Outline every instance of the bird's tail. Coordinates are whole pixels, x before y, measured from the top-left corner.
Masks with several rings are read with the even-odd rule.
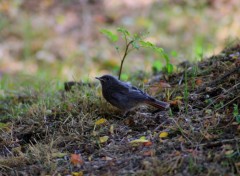
[[[145,104],[148,104],[154,107],[161,109],[168,109],[170,106],[170,104],[166,102],[161,101],[154,99],[150,99],[152,100],[148,100],[144,101],[147,103]]]

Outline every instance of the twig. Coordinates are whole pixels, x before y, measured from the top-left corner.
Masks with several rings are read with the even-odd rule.
[[[240,98],[240,95],[236,97],[230,101],[219,108],[214,111],[217,111],[221,109],[232,102],[239,98]]]
[[[159,125],[153,130],[154,132],[158,130],[159,128],[165,124],[166,124],[167,121],[162,122],[160,125]]]
[[[217,97],[217,98],[207,106],[203,109],[202,108],[202,113],[204,111],[212,105],[220,98],[222,97],[220,95],[224,95],[225,93],[229,94],[227,93],[231,93],[231,92],[234,88],[238,88],[238,87],[240,84],[240,82],[236,84],[232,87],[226,91],[222,94],[221,94],[215,97]],[[214,96],[213,98],[215,98]]]
[[[204,146],[208,147],[215,146],[221,144],[223,144],[229,142],[233,142],[234,141],[239,142],[240,140],[240,138],[236,138],[232,139],[224,139],[219,141],[215,141],[206,143],[196,145],[196,147],[203,146],[204,148]]]
[[[126,46],[123,58],[121,62],[119,73],[118,77],[119,81],[121,79],[121,75],[123,63],[126,57],[129,52],[128,51],[129,47],[133,42],[133,40],[129,42]]]

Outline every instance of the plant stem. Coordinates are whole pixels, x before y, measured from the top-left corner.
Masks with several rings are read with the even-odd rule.
[[[129,42],[126,46],[123,58],[122,58],[119,72],[118,78],[120,81],[121,77],[121,74],[124,61],[128,53],[129,46],[133,43],[133,40]]]

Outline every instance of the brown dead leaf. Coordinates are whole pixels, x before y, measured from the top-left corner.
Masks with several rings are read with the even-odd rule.
[[[80,154],[71,154],[71,156],[70,160],[73,165],[82,165],[84,163]]]
[[[200,78],[198,78],[195,82],[197,86],[199,86],[203,84],[203,80]]]
[[[150,141],[146,142],[144,142],[143,145],[146,146],[151,146],[153,143]]]
[[[174,100],[169,103],[173,106],[183,105],[182,104],[184,103],[180,100]]]

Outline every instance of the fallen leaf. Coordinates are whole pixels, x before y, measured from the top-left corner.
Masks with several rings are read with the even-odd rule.
[[[144,136],[142,136],[138,139],[146,139],[146,137]]]
[[[146,142],[144,142],[143,145],[146,146],[151,146],[153,143],[150,141]]]
[[[166,132],[161,132],[159,135],[160,138],[164,138],[168,137],[168,133]]]
[[[182,105],[184,103],[180,100],[174,100],[169,103],[174,106],[178,105]]]
[[[109,130],[111,134],[114,134],[114,127],[115,126],[111,125]]]
[[[88,157],[88,161],[92,161],[93,156],[91,155]]]
[[[143,143],[150,142],[150,141],[146,139],[147,138],[143,136],[141,137],[138,139],[136,139],[129,142],[131,143]]]
[[[99,137],[99,142],[101,143],[105,143],[109,138],[109,136],[102,136],[104,137]]]
[[[181,96],[177,96],[176,95],[175,100],[182,100],[184,98]]]
[[[108,121],[104,118],[101,118],[95,122],[95,125],[100,125],[106,123]]]
[[[52,157],[55,158],[61,158],[67,155],[67,153],[55,152],[56,153],[52,153]]]
[[[71,156],[70,160],[73,165],[82,165],[83,163],[83,162],[82,158],[80,154],[71,154]]]
[[[70,173],[73,175],[71,176],[83,176],[83,171],[79,171],[81,172],[74,172]]]
[[[203,80],[199,78],[195,81],[195,82],[197,86],[199,86],[203,84]]]

